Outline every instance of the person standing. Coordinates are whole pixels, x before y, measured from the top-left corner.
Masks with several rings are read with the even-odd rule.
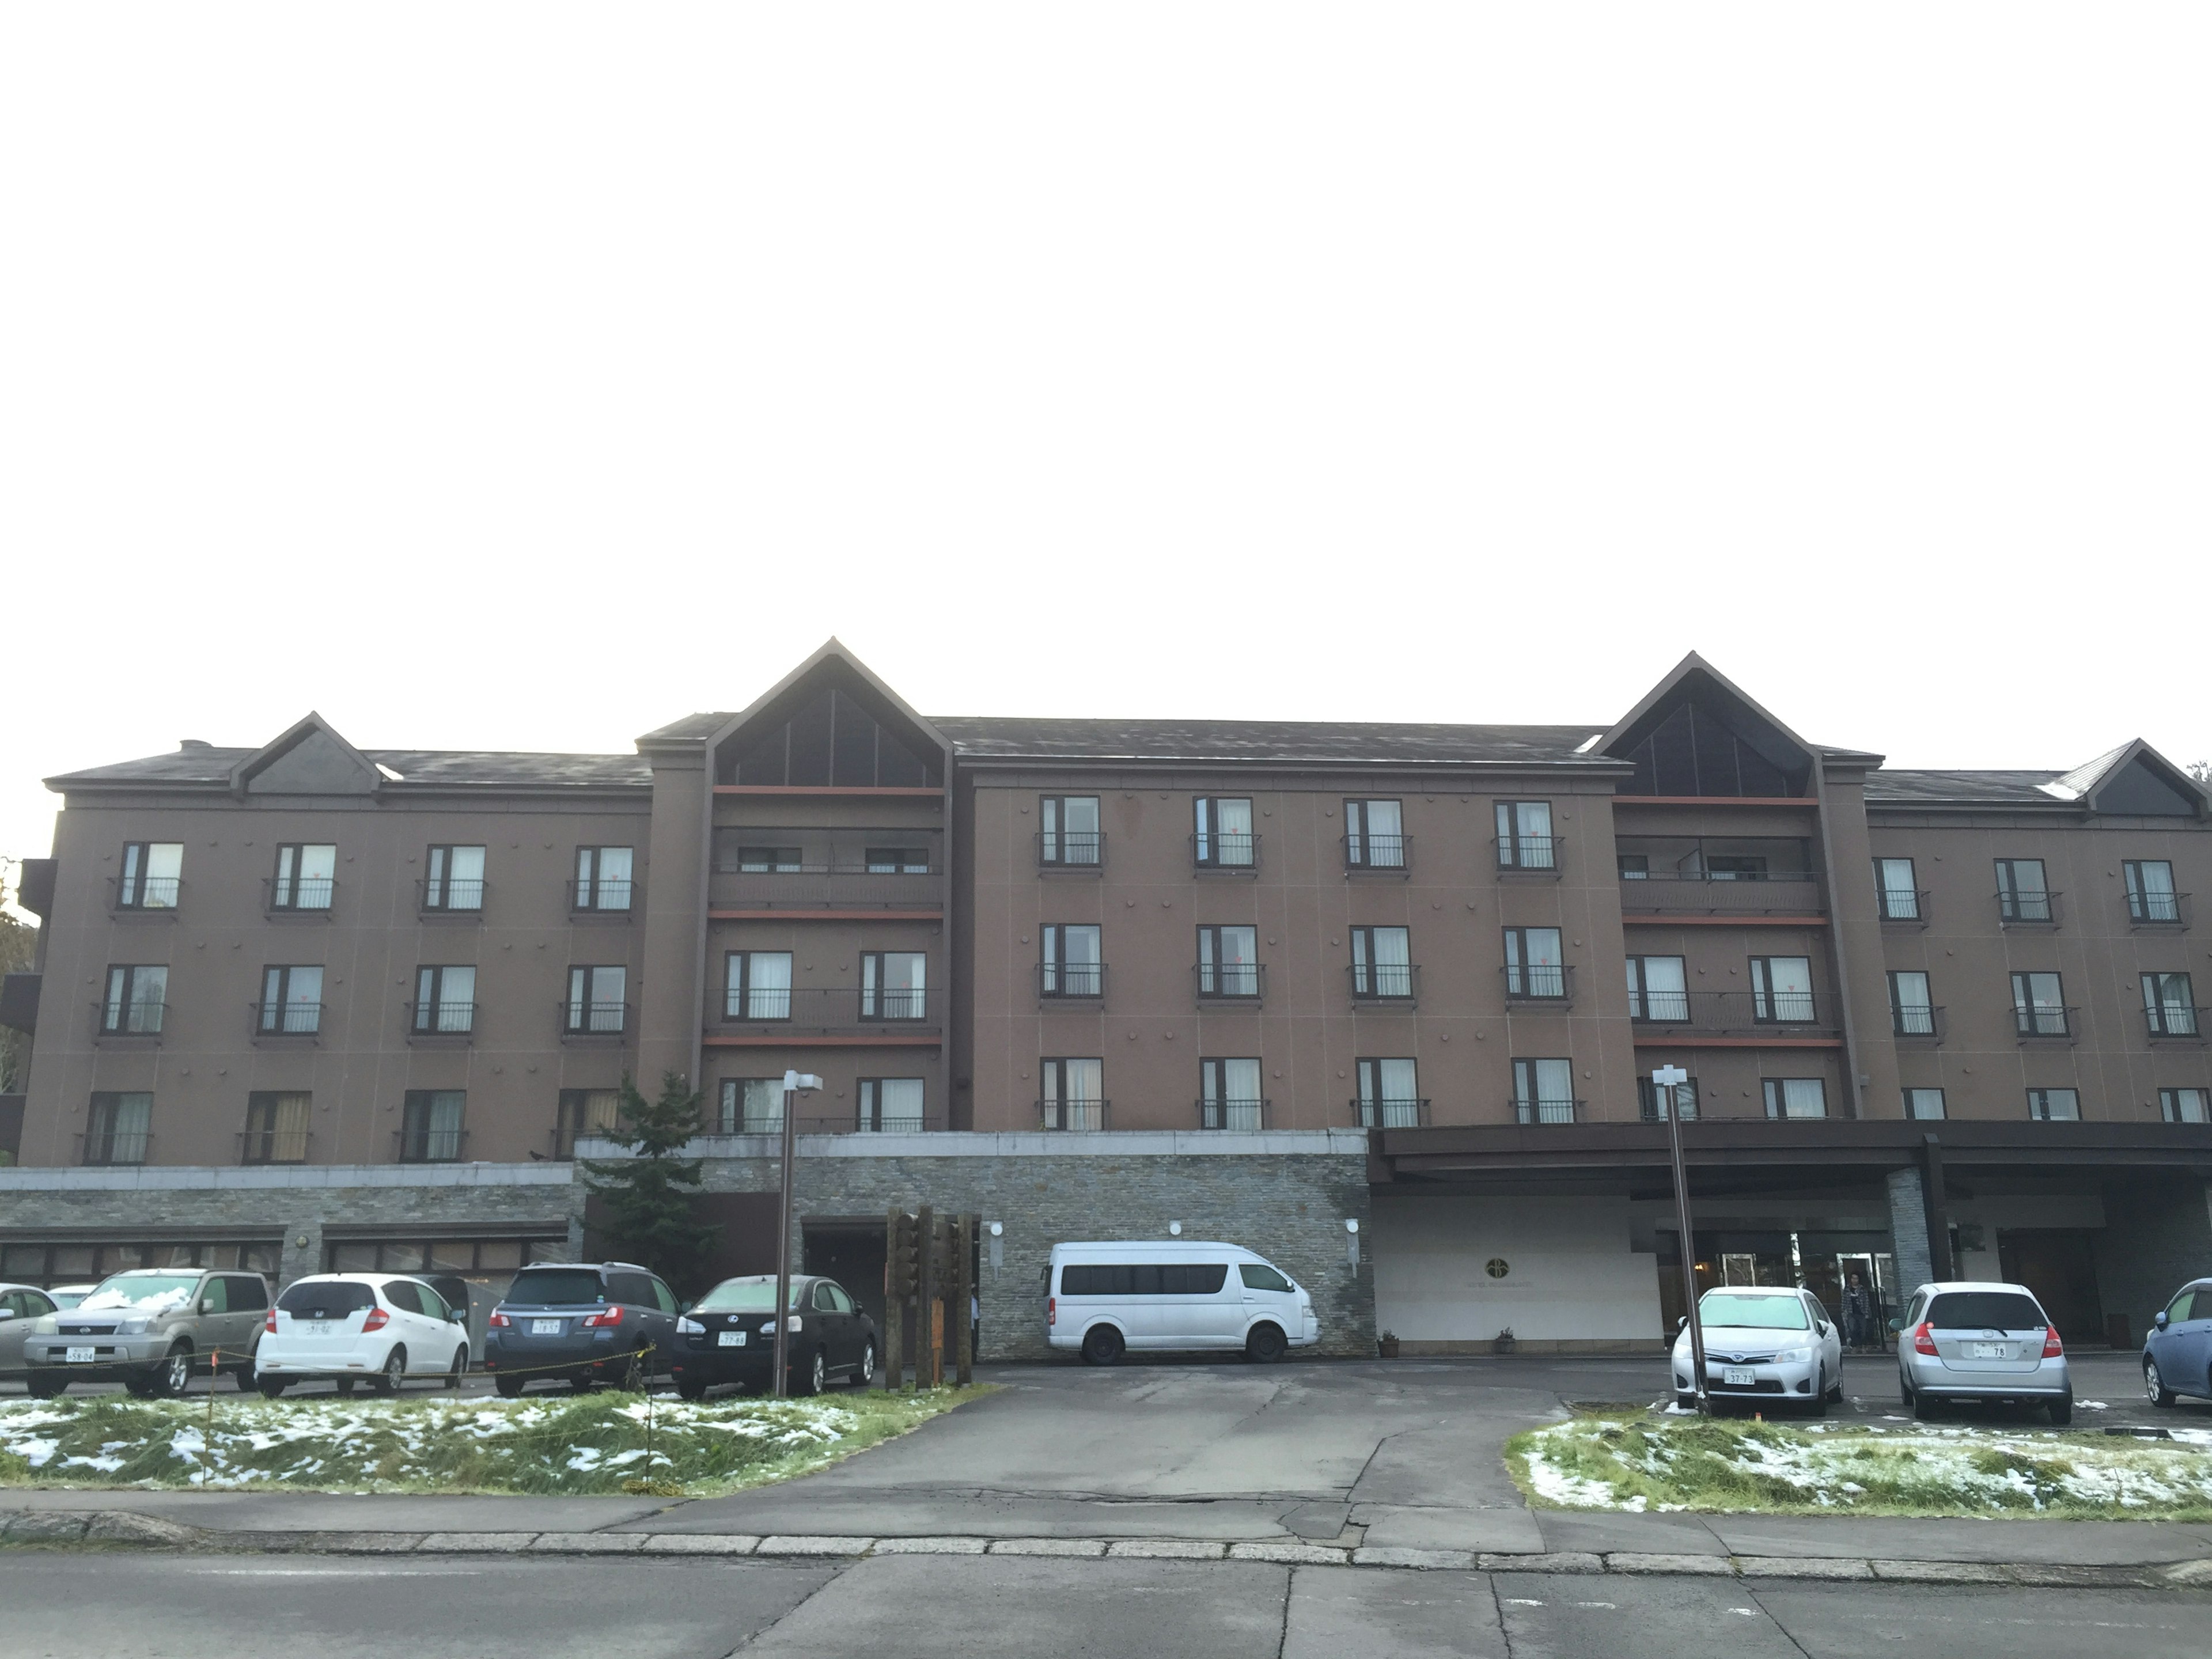
[[[1873,1346],[1873,1312],[1871,1294],[1861,1274],[1855,1270],[1849,1276],[1844,1298],[1844,1334],[1845,1346],[1852,1349]]]

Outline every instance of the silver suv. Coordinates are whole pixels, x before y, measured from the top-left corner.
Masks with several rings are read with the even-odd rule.
[[[2023,1285],[1984,1281],[1950,1281],[1923,1285],[1916,1290],[1897,1330],[1901,1395],[1917,1418],[1927,1419],[1938,1403],[1981,1401],[2045,1406],[2054,1425],[2070,1423],[2075,1399],[2060,1335],[2031,1291]]]
[[[45,1315],[34,1323],[24,1344],[31,1394],[46,1399],[60,1395],[72,1382],[122,1382],[131,1393],[143,1398],[182,1395],[194,1373],[214,1365],[232,1373],[241,1389],[253,1385],[253,1355],[262,1333],[270,1302],[267,1282],[258,1273],[185,1268],[134,1269],[109,1276],[73,1308]]]

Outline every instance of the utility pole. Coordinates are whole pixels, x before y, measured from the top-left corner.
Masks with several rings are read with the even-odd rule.
[[[781,1170],[775,1312],[772,1396],[784,1398],[789,1393],[787,1376],[792,1227],[794,1199],[795,1108],[799,1094],[818,1091],[823,1085],[821,1077],[787,1070],[783,1079],[781,1127]]]
[[[1668,1125],[1671,1163],[1677,1210],[1679,1249],[1692,1349],[1694,1396],[1699,1414],[1710,1414],[1711,1410],[1695,1267],[1695,1252],[1686,1172],[1680,1132],[1680,1105],[1678,1090],[1689,1081],[1689,1074],[1681,1067],[1669,1065],[1654,1070],[1650,1074],[1656,1099]]]

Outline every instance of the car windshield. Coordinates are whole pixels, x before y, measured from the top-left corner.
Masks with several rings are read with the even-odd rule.
[[[714,1287],[696,1305],[696,1310],[713,1312],[771,1312],[774,1307],[775,1281],[772,1278],[749,1278],[727,1280]],[[794,1281],[790,1287],[789,1307],[800,1307],[803,1285]]]
[[[198,1273],[119,1275],[106,1280],[87,1296],[79,1307],[88,1312],[128,1309],[142,1310],[181,1307],[187,1302],[200,1281]]]
[[[277,1301],[277,1309],[293,1316],[316,1319],[339,1318],[374,1305],[370,1286],[358,1282],[325,1279],[298,1281],[286,1289]]]
[[[599,1273],[592,1270],[544,1268],[526,1270],[517,1274],[503,1300],[511,1304],[547,1306],[600,1304],[606,1300],[605,1290]]]
[[[1778,1292],[1769,1296],[1727,1292],[1710,1292],[1699,1300],[1700,1320],[1703,1325],[1765,1329],[1800,1330],[1808,1328],[1803,1301],[1795,1294]]]
[[[48,1293],[58,1307],[64,1310],[77,1307],[82,1301],[88,1292],[77,1290],[56,1290]]]
[[[2016,1292],[1974,1291],[1941,1293],[1933,1299],[1925,1322],[1934,1328],[2018,1330],[2043,1329],[2048,1322],[2032,1298]]]

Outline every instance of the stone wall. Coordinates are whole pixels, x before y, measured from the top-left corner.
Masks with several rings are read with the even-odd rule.
[[[2095,1237],[2093,1247],[2100,1300],[2106,1319],[2124,1315],[2131,1343],[2142,1342],[2154,1316],[2185,1283],[2212,1273],[2212,1208],[2208,1207],[2208,1188],[2203,1181],[2179,1178],[2111,1183],[2105,1194],[2105,1231]]]

